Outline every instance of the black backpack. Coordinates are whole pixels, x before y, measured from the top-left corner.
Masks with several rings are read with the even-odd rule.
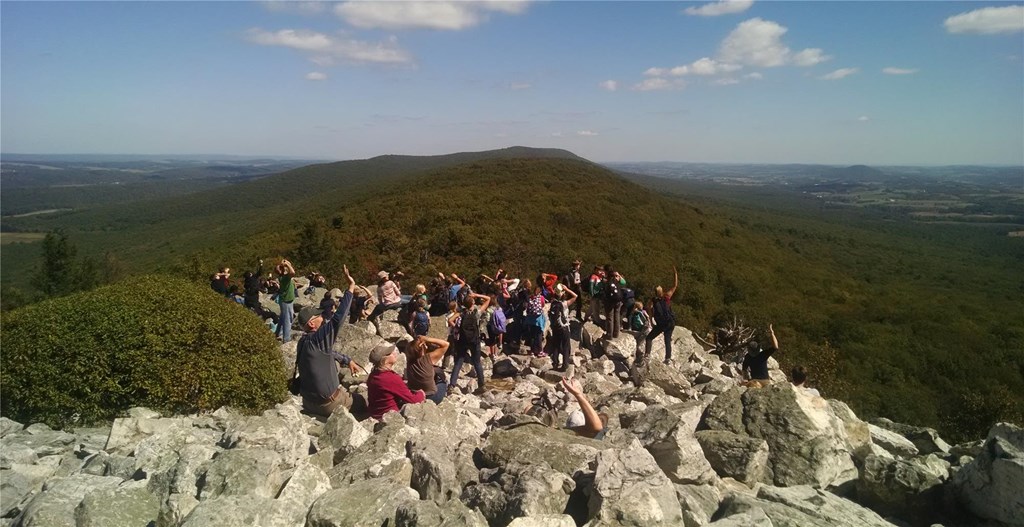
[[[604,288],[604,298],[606,303],[613,304],[621,303],[623,300],[621,285],[615,280],[605,281]]]
[[[654,301],[653,306],[653,317],[656,323],[660,326],[674,324],[674,314],[665,298],[659,298]]]
[[[466,310],[462,315],[459,331],[459,340],[462,342],[478,342],[480,333],[479,322],[479,311],[475,308]]]
[[[558,300],[554,300],[551,304],[549,312],[549,317],[553,326],[560,327],[568,327],[569,323],[564,301]]]

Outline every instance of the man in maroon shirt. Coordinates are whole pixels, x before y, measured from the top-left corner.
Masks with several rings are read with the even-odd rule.
[[[427,399],[423,390],[411,391],[400,376],[392,369],[398,358],[398,348],[391,344],[382,344],[370,351],[369,359],[374,367],[367,380],[368,392],[368,407],[371,418],[380,420],[388,411],[399,411],[400,407],[407,403],[419,403]]]

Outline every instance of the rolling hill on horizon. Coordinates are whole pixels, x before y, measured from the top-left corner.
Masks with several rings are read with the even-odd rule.
[[[541,271],[561,273],[573,258],[616,265],[645,299],[656,284],[670,285],[673,264],[680,267],[681,288],[675,303],[679,323],[701,334],[735,314],[760,327],[774,322],[784,348],[778,359],[786,366],[807,364],[826,395],[848,401],[859,413],[940,427],[950,437],[972,437],[998,419],[1020,419],[1024,405],[1024,325],[1012,314],[1020,306],[1014,271],[1021,251],[1012,249],[984,252],[930,241],[918,231],[882,230],[848,221],[789,214],[686,195],[667,196],[566,151],[520,148],[426,157],[389,156],[308,166],[228,187],[183,196],[47,216],[17,218],[11,225],[22,230],[64,229],[82,252],[98,258],[109,252],[131,273],[160,270],[199,279],[223,264],[234,268],[236,278],[259,258],[293,257],[301,271],[319,270],[337,278],[342,261],[352,267],[357,280],[367,283],[378,269],[406,271],[406,289],[440,271],[472,276],[502,266],[525,279]],[[38,248],[28,244],[3,249],[4,280],[20,269],[24,278],[38,258]]]

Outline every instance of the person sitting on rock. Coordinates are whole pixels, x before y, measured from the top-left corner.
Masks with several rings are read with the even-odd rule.
[[[450,390],[456,387],[463,363],[468,359],[472,362],[478,382],[476,392],[482,393],[485,387],[485,380],[480,342],[480,321],[483,311],[487,309],[491,299],[485,296],[471,292],[464,300],[462,313],[457,319],[453,319],[452,324],[457,324],[458,330],[454,364],[449,383]],[[482,305],[475,304],[478,298],[484,300]]]
[[[572,361],[570,341],[570,328],[569,315],[570,307],[579,297],[569,288],[559,284],[556,288],[549,312],[549,316],[551,323],[551,344],[553,369],[565,372]]]
[[[427,397],[422,389],[411,391],[399,374],[393,371],[394,365],[398,359],[398,349],[394,344],[385,343],[377,346],[369,353],[369,360],[374,365],[367,381],[368,396],[367,403],[370,417],[380,420],[386,412],[399,411],[401,406],[408,403],[419,403],[424,401]]]
[[[565,427],[572,430],[578,435],[596,439],[603,439],[605,432],[604,420],[596,411],[583,393],[583,389],[578,380],[572,379],[563,379],[560,383],[563,389],[568,393],[574,396],[580,406],[580,410],[570,415]]]
[[[660,334],[664,336],[665,348],[664,364],[670,364],[672,357],[672,335],[675,325],[674,313],[671,307],[671,300],[678,287],[678,272],[674,267],[674,286],[666,293],[659,284],[655,289],[655,294],[652,304],[654,326],[652,331],[646,336],[644,357],[648,357],[651,351],[653,340]]]
[[[775,353],[779,351],[778,341],[774,333],[772,325],[769,324],[770,347],[766,350],[761,350],[759,344],[753,340],[748,345],[748,349],[745,357],[742,363],[741,370],[748,379],[745,385],[753,387],[760,387],[771,384],[767,362],[770,357]]]
[[[428,399],[439,405],[447,394],[447,381],[443,370],[439,365],[449,347],[449,343],[443,340],[429,337],[423,335],[405,344],[405,352],[407,359],[406,375],[408,388],[412,391],[422,390]]]
[[[371,323],[376,323],[377,319],[387,310],[399,310],[402,306],[401,292],[398,285],[392,280],[390,280],[388,272],[382,270],[377,273],[378,280],[377,303],[368,319]]]
[[[820,393],[817,389],[806,387],[805,384],[807,380],[807,370],[802,366],[797,366],[792,369],[791,376],[793,385],[808,395],[811,395],[816,397],[820,397]]]
[[[345,355],[334,352],[333,348],[342,324],[347,316],[351,306],[355,284],[345,265],[344,271],[349,283],[348,290],[338,297],[332,297],[331,302],[335,307],[329,318],[322,323],[316,331],[307,333],[299,340],[296,359],[297,369],[299,375],[303,409],[312,414],[328,417],[339,406],[351,407],[352,401],[351,395],[340,385],[337,364],[348,367],[353,374],[357,374],[361,367]],[[342,293],[338,288],[332,292]]]
[[[413,302],[409,304],[414,310],[412,314],[409,318],[408,327],[410,334],[414,337],[425,336],[429,331],[431,322],[430,317],[427,311],[427,307],[426,300],[422,297],[414,298]]]

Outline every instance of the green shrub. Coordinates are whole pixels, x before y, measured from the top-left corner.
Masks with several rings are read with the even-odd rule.
[[[276,341],[258,318],[236,304],[227,301],[205,287],[167,276],[142,276],[86,292],[37,303],[2,315],[2,370],[0,374],[0,413],[19,422],[43,422],[55,427],[106,420],[133,406],[144,406],[170,413],[185,413],[215,409],[225,404],[249,412],[261,411],[284,399],[286,374]]]

